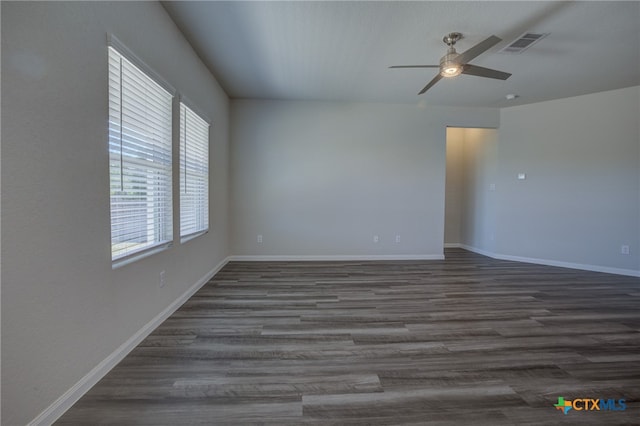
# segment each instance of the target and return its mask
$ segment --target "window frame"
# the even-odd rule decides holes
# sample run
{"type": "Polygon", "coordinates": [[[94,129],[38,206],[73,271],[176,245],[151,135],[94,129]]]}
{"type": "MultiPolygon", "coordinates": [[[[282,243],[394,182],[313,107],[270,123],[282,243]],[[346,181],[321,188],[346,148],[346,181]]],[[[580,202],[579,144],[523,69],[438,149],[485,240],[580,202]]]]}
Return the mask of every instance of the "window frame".
{"type": "MultiPolygon", "coordinates": [[[[108,82],[111,78],[112,68],[112,49],[122,60],[126,61],[166,93],[160,103],[165,104],[170,97],[168,111],[162,110],[163,119],[168,112],[168,121],[144,122],[146,126],[155,130],[154,124],[159,123],[164,131],[160,140],[156,142],[144,141],[144,148],[153,148],[152,158],[155,154],[156,143],[162,151],[158,161],[149,160],[146,172],[142,164],[150,158],[138,158],[130,157],[128,163],[122,163],[123,138],[120,130],[120,180],[125,181],[123,172],[125,164],[137,165],[136,178],[146,177],[148,181],[163,181],[161,194],[165,197],[164,206],[161,211],[156,210],[162,202],[155,201],[153,196],[145,192],[147,206],[152,203],[151,217],[147,212],[145,226],[137,228],[139,232],[146,228],[147,232],[153,234],[153,242],[146,241],[141,248],[118,253],[114,251],[114,213],[114,192],[113,181],[114,174],[112,170],[112,135],[124,127],[122,90],[123,62],[120,62],[120,80],[118,88],[119,112],[120,116],[117,124],[112,123],[112,96],[111,82],[108,87],[108,137],[110,210],[111,260],[114,269],[164,250],[171,246],[174,240],[173,169],[174,156],[173,149],[174,137],[173,122],[176,90],[112,35],[107,34],[107,66],[108,82]]],[[[143,187],[146,191],[158,183],[148,183],[143,187]]],[[[142,80],[142,85],[148,84],[147,80],[142,80]]],[[[133,179],[129,184],[135,189],[133,179]]],[[[135,138],[131,133],[128,139],[135,138]]],[[[145,102],[140,103],[146,107],[145,102]]]]}
{"type": "MultiPolygon", "coordinates": [[[[211,133],[211,122],[202,111],[195,107],[193,103],[183,95],[180,95],[178,101],[178,152],[177,161],[179,169],[178,177],[179,193],[179,227],[178,231],[181,243],[185,243],[197,237],[208,233],[210,228],[210,199],[209,195],[210,173],[211,133]],[[185,204],[183,199],[185,184],[186,164],[183,156],[185,147],[188,151],[189,144],[186,138],[183,147],[183,138],[188,131],[189,117],[186,113],[189,113],[202,123],[200,125],[206,126],[206,141],[204,141],[206,148],[205,164],[206,172],[203,180],[205,187],[204,193],[205,213],[205,226],[187,233],[183,234],[183,230],[184,210],[185,204]],[[185,114],[186,122],[183,130],[183,107],[186,109],[185,114]]],[[[198,212],[194,213],[197,217],[198,212]]]]}

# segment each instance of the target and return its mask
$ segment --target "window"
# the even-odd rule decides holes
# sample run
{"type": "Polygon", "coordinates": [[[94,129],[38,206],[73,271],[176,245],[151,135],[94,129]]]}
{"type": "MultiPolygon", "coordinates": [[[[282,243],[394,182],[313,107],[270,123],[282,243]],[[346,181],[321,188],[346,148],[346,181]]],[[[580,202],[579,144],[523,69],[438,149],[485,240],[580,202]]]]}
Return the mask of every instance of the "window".
{"type": "Polygon", "coordinates": [[[209,210],[208,189],[209,124],[181,102],[180,107],[180,236],[183,241],[208,231],[209,210]]]}
{"type": "Polygon", "coordinates": [[[172,94],[130,61],[137,61],[128,54],[126,59],[120,52],[127,52],[124,48],[116,50],[112,42],[109,51],[109,156],[110,178],[111,244],[112,260],[117,260],[169,245],[172,239],[172,94]]]}

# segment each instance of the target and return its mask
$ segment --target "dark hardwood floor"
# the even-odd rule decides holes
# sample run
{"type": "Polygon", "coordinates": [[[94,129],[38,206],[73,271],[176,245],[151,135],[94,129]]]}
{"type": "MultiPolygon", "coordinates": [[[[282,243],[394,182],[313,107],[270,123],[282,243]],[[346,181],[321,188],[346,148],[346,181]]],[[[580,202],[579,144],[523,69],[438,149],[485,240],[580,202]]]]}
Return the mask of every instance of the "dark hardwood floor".
{"type": "Polygon", "coordinates": [[[621,276],[495,260],[457,249],[446,250],[446,261],[306,262],[232,262],[147,338],[62,417],[57,424],[218,425],[222,424],[317,425],[411,424],[442,425],[640,424],[640,279],[621,276]],[[626,411],[570,411],[565,415],[553,407],[559,399],[626,399],[626,411]]]}

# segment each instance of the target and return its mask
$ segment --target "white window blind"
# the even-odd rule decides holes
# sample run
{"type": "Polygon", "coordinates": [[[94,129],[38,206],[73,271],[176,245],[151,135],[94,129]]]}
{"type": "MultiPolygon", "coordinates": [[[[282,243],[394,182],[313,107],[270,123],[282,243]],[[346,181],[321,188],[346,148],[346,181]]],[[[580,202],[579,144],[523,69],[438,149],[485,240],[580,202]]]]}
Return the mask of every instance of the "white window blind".
{"type": "Polygon", "coordinates": [[[109,46],[109,150],[111,231],[112,260],[122,259],[132,254],[169,244],[172,236],[172,95],[113,48],[109,46]]]}
{"type": "Polygon", "coordinates": [[[208,230],[209,212],[208,186],[209,176],[209,124],[190,109],[184,103],[180,103],[180,234],[182,239],[202,233],[208,230]]]}

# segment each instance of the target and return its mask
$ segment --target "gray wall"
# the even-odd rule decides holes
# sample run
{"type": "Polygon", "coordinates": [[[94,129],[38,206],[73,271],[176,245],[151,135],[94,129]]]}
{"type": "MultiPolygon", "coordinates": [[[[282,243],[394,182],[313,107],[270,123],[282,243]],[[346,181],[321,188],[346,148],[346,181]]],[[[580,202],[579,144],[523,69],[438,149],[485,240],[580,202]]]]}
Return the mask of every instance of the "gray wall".
{"type": "Polygon", "coordinates": [[[461,244],[462,203],[464,186],[464,169],[463,165],[464,157],[464,149],[465,129],[451,127],[446,129],[446,171],[445,194],[445,235],[444,239],[445,245],[451,245],[456,246],[461,244]]]}
{"type": "Polygon", "coordinates": [[[496,252],[507,255],[640,271],[640,133],[638,124],[640,115],[640,86],[541,103],[501,109],[501,126],[499,131],[498,206],[496,220],[499,225],[496,252]],[[620,255],[620,248],[622,244],[631,245],[631,255],[620,255]],[[527,173],[527,180],[516,180],[519,172],[527,173]]]}
{"type": "Polygon", "coordinates": [[[498,146],[497,141],[498,130],[494,129],[464,129],[463,182],[462,210],[461,219],[461,243],[465,246],[470,246],[486,252],[493,252],[495,248],[496,229],[496,196],[498,187],[496,183],[498,146]]]}
{"type": "Polygon", "coordinates": [[[19,425],[30,421],[228,256],[228,168],[228,99],[165,12],[160,3],[112,3],[2,2],[2,424],[19,425]],[[171,249],[115,270],[111,269],[107,135],[107,31],[115,35],[153,69],[186,96],[212,119],[211,174],[211,232],[181,246],[177,241],[171,249]],[[166,269],[167,285],[159,289],[159,272],[166,269]]]}
{"type": "Polygon", "coordinates": [[[413,105],[341,104],[314,102],[233,100],[231,110],[232,249],[234,255],[269,256],[435,256],[442,255],[444,236],[445,142],[447,125],[497,126],[498,112],[493,109],[422,108],[413,105]],[[263,235],[263,243],[257,243],[257,235],[263,235]],[[372,241],[375,234],[381,239],[377,244],[372,241]],[[395,235],[400,235],[400,243],[395,242],[395,235]]]}

